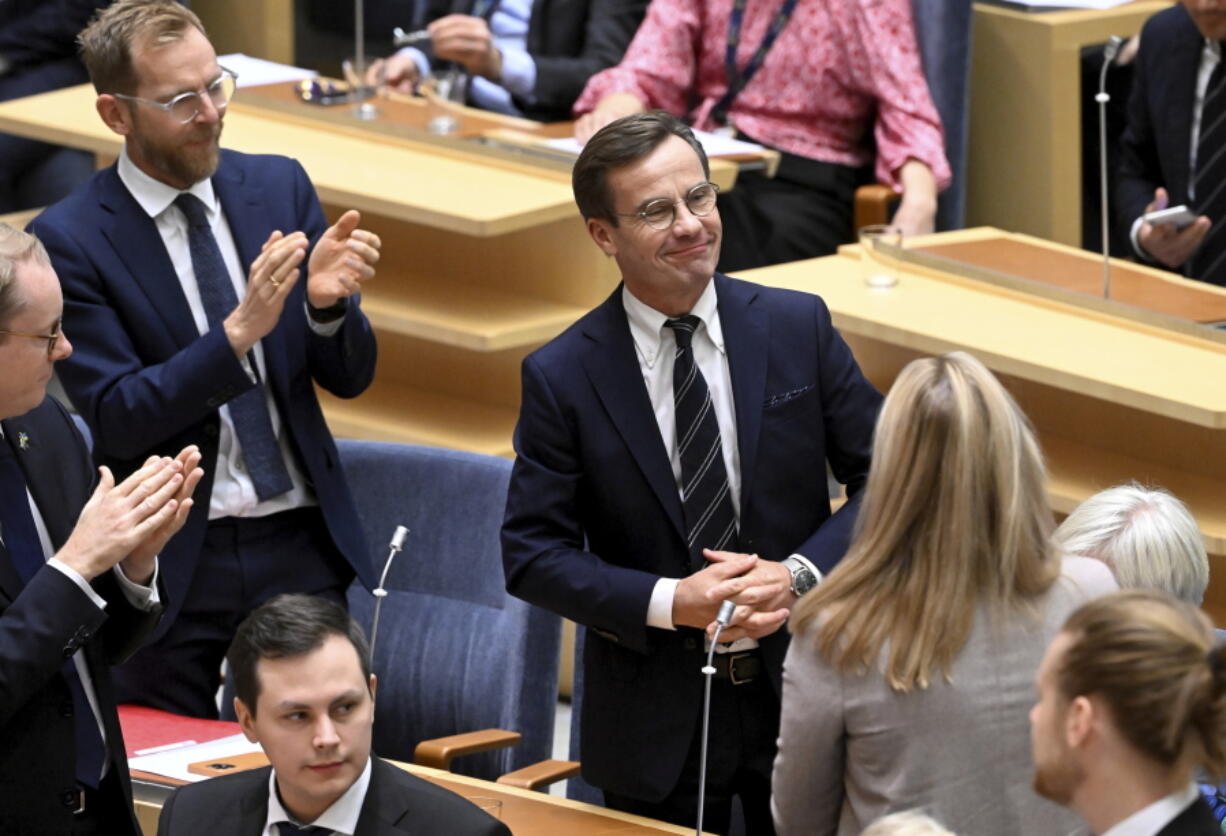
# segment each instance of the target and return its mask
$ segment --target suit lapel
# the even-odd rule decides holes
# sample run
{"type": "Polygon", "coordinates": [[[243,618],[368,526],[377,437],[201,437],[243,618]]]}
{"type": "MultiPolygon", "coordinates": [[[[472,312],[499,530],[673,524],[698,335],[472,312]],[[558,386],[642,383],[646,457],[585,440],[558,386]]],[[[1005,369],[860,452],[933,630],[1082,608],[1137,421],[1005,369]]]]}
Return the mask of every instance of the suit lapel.
{"type": "Polygon", "coordinates": [[[756,303],[757,288],[717,274],[715,278],[721,327],[726,347],[736,416],[741,477],[740,493],[742,529],[747,518],[747,499],[754,495],[752,487],[765,392],[769,339],[769,325],[765,309],[756,303]]]}
{"type": "Polygon", "coordinates": [[[390,826],[400,830],[399,824],[409,810],[406,794],[384,791],[388,783],[387,770],[397,769],[372,754],[372,767],[371,778],[355,830],[354,836],[385,836],[390,826]]]}
{"type": "Polygon", "coordinates": [[[1172,133],[1176,141],[1175,152],[1170,157],[1175,167],[1171,174],[1170,192],[1174,201],[1178,195],[1187,196],[1193,172],[1189,168],[1189,151],[1195,139],[1192,135],[1192,120],[1203,39],[1189,17],[1178,33],[1179,41],[1171,50],[1171,80],[1163,86],[1166,91],[1167,124],[1177,127],[1172,133]]]}
{"type": "Polygon", "coordinates": [[[166,328],[177,346],[184,348],[199,337],[191,311],[178,280],[175,270],[154,222],[137,203],[119,178],[116,168],[112,166],[104,174],[100,182],[100,204],[103,210],[103,218],[100,224],[101,232],[157,312],[162,326],[166,328]]]}
{"type": "Polygon", "coordinates": [[[50,455],[59,453],[54,448],[67,440],[47,436],[41,431],[44,427],[31,425],[20,416],[1,423],[6,437],[16,439],[23,433],[32,441],[26,450],[14,443],[14,455],[25,477],[27,488],[33,498],[45,525],[53,547],[57,549],[66,541],[76,522],[76,516],[70,514],[69,509],[72,505],[68,495],[69,490],[79,487],[65,483],[72,474],[60,473],[50,455]]]}
{"type": "Polygon", "coordinates": [[[589,343],[583,349],[582,363],[598,397],[681,538],[685,539],[682,505],[666,450],[663,444],[639,366],[621,298],[621,285],[595,312],[583,331],[589,343]]]}

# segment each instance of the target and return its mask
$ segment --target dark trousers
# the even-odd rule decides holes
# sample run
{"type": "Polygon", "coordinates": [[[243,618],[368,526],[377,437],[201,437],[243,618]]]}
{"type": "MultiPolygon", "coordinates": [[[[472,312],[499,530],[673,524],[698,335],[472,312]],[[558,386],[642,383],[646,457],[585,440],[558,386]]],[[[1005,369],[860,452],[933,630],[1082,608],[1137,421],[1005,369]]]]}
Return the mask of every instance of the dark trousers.
{"type": "Polygon", "coordinates": [[[87,790],[84,808],[80,813],[72,814],[72,836],[116,836],[120,834],[133,834],[132,821],[133,813],[127,803],[114,763],[96,790],[87,790]]]}
{"type": "Polygon", "coordinates": [[[250,611],[278,593],[294,592],[318,595],[345,605],[345,591],[354,574],[332,541],[320,510],[311,506],[258,518],[226,518],[210,521],[193,580],[178,615],[163,636],[112,671],[118,701],[141,704],[187,716],[217,718],[216,694],[220,684],[220,666],[237,627],[250,611]]]}
{"type": "MultiPolygon", "coordinates": [[[[710,723],[707,759],[707,784],[704,808],[703,831],[725,834],[735,825],[731,820],[734,797],[738,797],[744,818],[744,833],[750,836],[772,836],[774,831],[770,805],[770,788],[779,724],[779,697],[764,674],[748,684],[734,685],[725,680],[715,680],[712,685],[710,723]]],[[[663,801],[650,802],[605,792],[605,803],[610,808],[693,828],[697,820],[702,728],[699,722],[677,785],[663,801]]]]}
{"type": "Polygon", "coordinates": [[[723,226],[723,240],[718,269],[726,273],[832,254],[838,246],[852,240],[852,205],[859,175],[855,169],[783,153],[776,177],[770,178],[759,172],[740,173],[733,190],[720,194],[718,204],[723,226]]]}

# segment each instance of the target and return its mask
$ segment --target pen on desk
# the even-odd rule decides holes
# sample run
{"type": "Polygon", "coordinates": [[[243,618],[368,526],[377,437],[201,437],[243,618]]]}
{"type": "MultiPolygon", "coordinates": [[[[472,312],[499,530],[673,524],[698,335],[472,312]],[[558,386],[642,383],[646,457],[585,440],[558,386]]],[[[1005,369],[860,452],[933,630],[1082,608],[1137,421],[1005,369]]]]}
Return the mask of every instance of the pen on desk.
{"type": "Polygon", "coordinates": [[[142,756],[160,753],[198,744],[196,740],[185,740],[134,751],[135,756],[142,756]]]}

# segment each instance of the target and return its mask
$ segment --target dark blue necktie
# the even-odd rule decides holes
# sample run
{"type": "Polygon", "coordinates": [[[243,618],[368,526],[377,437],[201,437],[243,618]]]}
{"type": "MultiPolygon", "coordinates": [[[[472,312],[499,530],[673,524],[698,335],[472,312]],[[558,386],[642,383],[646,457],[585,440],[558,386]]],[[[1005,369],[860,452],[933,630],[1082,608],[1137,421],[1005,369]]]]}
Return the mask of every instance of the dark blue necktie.
{"type": "Polygon", "coordinates": [[[682,475],[682,496],[691,568],[698,569],[706,564],[701,551],[707,548],[717,550],[737,548],[737,527],[722,450],[721,436],[709,389],[694,357],[691,341],[701,320],[691,314],[665,321],[674,332],[677,348],[674,361],[673,382],[675,409],[676,440],[682,475]]]}
{"type": "MultiPolygon", "coordinates": [[[[228,405],[249,474],[260,502],[282,494],[292,489],[292,482],[273,429],[262,386],[257,385],[229,401],[228,405]]],[[[175,204],[183,213],[188,223],[190,255],[207,320],[210,328],[220,328],[225,318],[239,305],[235,289],[208,220],[204,205],[196,196],[185,192],[176,197],[175,204]]],[[[257,368],[251,358],[252,369],[257,368]]]]}
{"type": "Polygon", "coordinates": [[[276,824],[280,836],[325,836],[325,834],[331,834],[335,832],[327,828],[312,826],[299,826],[293,823],[287,821],[283,821],[276,824]]]}
{"type": "MultiPolygon", "coordinates": [[[[23,583],[28,583],[45,563],[45,557],[30,508],[25,478],[6,436],[0,443],[0,537],[23,583]]],[[[94,788],[98,786],[105,754],[105,746],[95,717],[90,706],[73,660],[69,657],[60,670],[67,681],[73,700],[74,732],[76,744],[76,778],[79,783],[94,788]]]]}

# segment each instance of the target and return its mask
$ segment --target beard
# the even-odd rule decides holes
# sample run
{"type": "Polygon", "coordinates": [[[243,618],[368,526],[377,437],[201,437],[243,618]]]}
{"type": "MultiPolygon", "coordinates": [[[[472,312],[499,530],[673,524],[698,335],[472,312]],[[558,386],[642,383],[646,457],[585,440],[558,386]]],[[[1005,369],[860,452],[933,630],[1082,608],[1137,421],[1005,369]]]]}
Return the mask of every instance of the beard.
{"type": "Polygon", "coordinates": [[[134,146],[134,156],[144,163],[143,167],[152,176],[177,188],[185,189],[197,182],[211,177],[216,170],[219,162],[219,141],[223,123],[219,121],[213,124],[199,126],[187,136],[173,143],[159,141],[137,128],[129,137],[134,146]],[[190,147],[182,143],[193,143],[190,147]]]}
{"type": "Polygon", "coordinates": [[[1040,796],[1063,806],[1069,806],[1074,793],[1085,777],[1083,769],[1067,757],[1044,765],[1036,764],[1034,769],[1033,784],[1034,789],[1040,796]]]}

